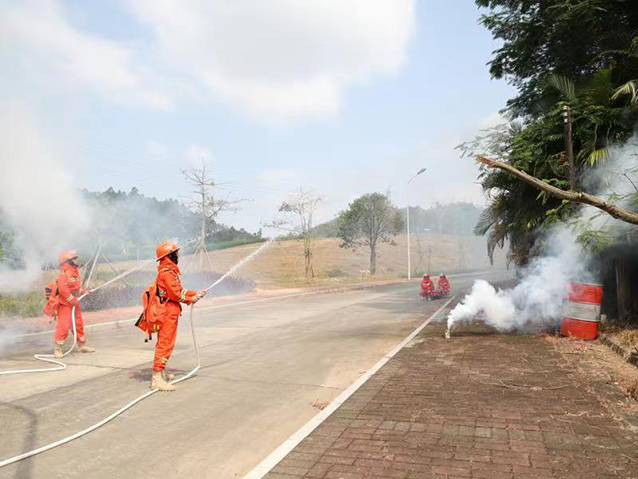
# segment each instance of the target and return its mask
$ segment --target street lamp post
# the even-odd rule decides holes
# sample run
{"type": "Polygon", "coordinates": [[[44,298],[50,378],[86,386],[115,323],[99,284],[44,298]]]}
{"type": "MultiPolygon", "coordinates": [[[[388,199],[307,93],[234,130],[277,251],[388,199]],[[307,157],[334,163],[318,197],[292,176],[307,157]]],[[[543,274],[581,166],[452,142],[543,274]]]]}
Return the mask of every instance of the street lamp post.
{"type": "Polygon", "coordinates": [[[407,253],[408,275],[408,280],[411,280],[411,268],[410,239],[410,224],[409,201],[409,184],[418,176],[426,171],[426,168],[421,168],[413,177],[408,180],[408,186],[406,189],[406,214],[407,222],[406,220],[407,228],[407,253]]]}

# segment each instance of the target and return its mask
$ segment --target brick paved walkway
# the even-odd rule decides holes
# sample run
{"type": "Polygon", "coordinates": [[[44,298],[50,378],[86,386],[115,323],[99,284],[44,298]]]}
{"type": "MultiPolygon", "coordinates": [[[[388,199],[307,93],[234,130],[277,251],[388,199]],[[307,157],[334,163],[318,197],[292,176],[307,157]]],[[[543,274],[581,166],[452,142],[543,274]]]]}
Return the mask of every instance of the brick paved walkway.
{"type": "Polygon", "coordinates": [[[495,334],[478,325],[468,326],[450,340],[442,339],[444,327],[439,324],[427,327],[419,337],[422,341],[401,351],[267,475],[266,479],[317,478],[406,478],[410,479],[471,477],[478,478],[638,478],[638,435],[627,432],[594,397],[584,390],[549,342],[540,336],[495,334]]]}

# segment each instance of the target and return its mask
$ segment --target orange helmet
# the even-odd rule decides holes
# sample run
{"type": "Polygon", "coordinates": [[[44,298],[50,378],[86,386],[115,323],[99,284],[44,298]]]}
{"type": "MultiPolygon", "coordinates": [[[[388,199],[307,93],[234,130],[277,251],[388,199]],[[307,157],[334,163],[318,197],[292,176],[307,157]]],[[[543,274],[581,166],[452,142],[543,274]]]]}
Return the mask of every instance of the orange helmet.
{"type": "Polygon", "coordinates": [[[170,241],[166,241],[159,244],[156,249],[156,260],[158,261],[164,257],[170,254],[179,250],[180,249],[177,245],[170,241]]]}
{"type": "Polygon", "coordinates": [[[62,264],[68,261],[73,259],[77,259],[77,254],[75,250],[66,250],[62,252],[61,252],[59,256],[59,264],[62,264]]]}

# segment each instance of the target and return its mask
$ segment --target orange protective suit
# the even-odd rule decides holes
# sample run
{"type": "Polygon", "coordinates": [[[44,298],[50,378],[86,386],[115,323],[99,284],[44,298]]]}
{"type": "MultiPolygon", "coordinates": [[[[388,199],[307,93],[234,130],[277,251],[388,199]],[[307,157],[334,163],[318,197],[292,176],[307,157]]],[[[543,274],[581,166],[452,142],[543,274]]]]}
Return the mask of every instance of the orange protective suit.
{"type": "Polygon", "coordinates": [[[58,311],[56,328],[54,338],[56,342],[61,345],[65,342],[69,331],[72,327],[72,312],[74,306],[75,308],[75,318],[77,333],[77,339],[78,343],[83,344],[87,341],[84,334],[82,313],[78,297],[86,292],[82,287],[80,273],[78,268],[68,263],[64,263],[60,265],[60,273],[57,280],[57,284],[60,302],[58,311]]]}
{"type": "Polygon", "coordinates": [[[435,288],[435,286],[433,282],[430,278],[429,276],[424,275],[424,276],[421,282],[421,294],[422,296],[426,296],[433,292],[435,288]]]}
{"type": "Polygon", "coordinates": [[[442,290],[445,294],[449,294],[450,292],[450,283],[446,276],[442,276],[438,278],[438,282],[437,283],[438,289],[442,290]]]}
{"type": "Polygon", "coordinates": [[[161,258],[158,267],[158,275],[156,283],[158,287],[160,296],[165,302],[165,316],[162,318],[158,318],[159,329],[155,352],[153,371],[160,371],[164,369],[171,355],[175,345],[178,322],[182,309],[181,302],[189,305],[194,302],[197,295],[197,291],[187,290],[183,289],[181,283],[179,276],[181,273],[179,267],[170,260],[168,256],[161,258]]]}

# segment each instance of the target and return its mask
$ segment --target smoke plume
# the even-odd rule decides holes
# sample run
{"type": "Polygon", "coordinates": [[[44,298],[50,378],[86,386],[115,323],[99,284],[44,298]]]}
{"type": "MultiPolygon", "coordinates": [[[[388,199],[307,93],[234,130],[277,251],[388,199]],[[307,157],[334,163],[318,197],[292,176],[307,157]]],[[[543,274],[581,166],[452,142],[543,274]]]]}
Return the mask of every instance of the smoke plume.
{"type": "Polygon", "coordinates": [[[15,292],[25,290],[39,277],[44,264],[55,261],[60,250],[75,248],[76,239],[88,223],[88,216],[71,178],[64,168],[53,146],[31,121],[19,111],[0,110],[0,163],[2,171],[0,178],[0,216],[7,227],[15,233],[14,242],[20,249],[23,268],[15,270],[0,267],[0,293],[15,292]]]}
{"type": "MultiPolygon", "coordinates": [[[[530,266],[519,272],[522,279],[514,288],[497,291],[493,286],[483,280],[476,281],[471,290],[447,317],[448,330],[462,322],[472,320],[479,312],[483,312],[487,324],[501,331],[509,331],[517,329],[539,329],[553,323],[561,314],[563,299],[568,291],[570,282],[597,282],[590,269],[591,255],[579,239],[579,234],[594,230],[618,242],[630,229],[630,225],[615,219],[593,207],[581,207],[576,218],[565,224],[553,228],[542,238],[543,253],[531,262],[530,266]]],[[[611,158],[601,166],[591,170],[581,181],[584,189],[626,207],[630,205],[638,191],[637,165],[638,145],[634,139],[625,146],[612,151],[611,158]]]]}
{"type": "Polygon", "coordinates": [[[470,293],[448,315],[448,329],[465,320],[470,320],[481,311],[485,314],[485,323],[502,331],[509,331],[515,329],[535,329],[543,326],[561,314],[562,300],[568,290],[570,281],[592,281],[591,274],[587,271],[588,255],[577,242],[573,231],[567,227],[561,227],[552,231],[547,240],[546,253],[532,262],[530,266],[522,271],[522,279],[514,288],[498,291],[483,279],[475,282],[470,293]]]}

